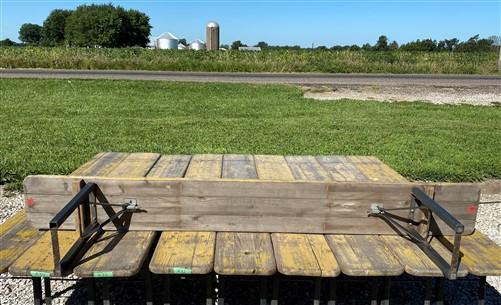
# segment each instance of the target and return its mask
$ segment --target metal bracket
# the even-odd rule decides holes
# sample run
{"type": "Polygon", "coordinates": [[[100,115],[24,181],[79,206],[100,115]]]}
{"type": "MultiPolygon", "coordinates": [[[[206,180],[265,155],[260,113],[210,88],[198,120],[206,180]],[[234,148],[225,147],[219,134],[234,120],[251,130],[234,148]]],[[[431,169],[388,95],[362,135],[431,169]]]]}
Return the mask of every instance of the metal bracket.
{"type": "Polygon", "coordinates": [[[372,203],[368,212],[368,216],[378,217],[384,220],[396,231],[400,234],[408,236],[410,240],[417,244],[422,251],[440,268],[446,278],[450,280],[456,279],[459,266],[461,234],[464,232],[464,225],[439,204],[436,202],[420,189],[414,186],[411,193],[413,198],[409,211],[408,225],[405,226],[398,222],[392,214],[387,212],[393,210],[400,210],[408,208],[389,209],[385,209],[383,205],[378,203],[372,203]],[[425,238],[421,236],[413,225],[414,221],[413,217],[414,213],[417,208],[423,208],[427,210],[428,225],[434,214],[445,222],[455,233],[452,256],[449,264],[430,244],[428,238],[430,234],[428,226],[425,238]]]}
{"type": "MultiPolygon", "coordinates": [[[[56,215],[49,223],[49,227],[51,232],[51,236],[54,264],[54,272],[56,276],[63,276],[67,270],[73,265],[74,260],[84,253],[92,244],[104,231],[104,226],[111,222],[115,222],[123,213],[132,213],[141,211],[139,207],[136,199],[132,198],[125,199],[123,204],[110,204],[96,201],[97,196],[98,186],[94,183],[83,184],[80,190],[56,215]],[[80,222],[79,227],[83,224],[89,223],[80,232],[79,239],[75,242],[67,253],[61,258],[59,244],[58,231],[60,227],[74,211],[86,205],[91,206],[90,215],[90,219],[79,219],[80,222]],[[111,207],[116,206],[121,208],[118,212],[111,210],[113,213],[108,213],[108,219],[100,224],[97,219],[97,205],[105,207],[111,207]]],[[[100,199],[105,199],[102,195],[100,199]]]]}

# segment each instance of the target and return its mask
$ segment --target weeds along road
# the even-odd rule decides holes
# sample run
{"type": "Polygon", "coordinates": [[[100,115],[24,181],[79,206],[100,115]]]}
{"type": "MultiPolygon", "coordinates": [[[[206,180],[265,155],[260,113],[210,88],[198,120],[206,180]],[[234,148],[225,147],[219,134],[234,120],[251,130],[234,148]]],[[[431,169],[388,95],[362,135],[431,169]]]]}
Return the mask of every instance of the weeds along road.
{"type": "Polygon", "coordinates": [[[494,75],[490,76],[482,75],[410,74],[339,74],[317,73],[243,73],[221,72],[190,72],[109,70],[61,70],[39,69],[0,69],[0,78],[32,78],[75,79],[111,79],[144,80],[180,81],[203,82],[250,83],[279,84],[318,85],[362,85],[395,86],[417,85],[422,86],[465,87],[501,86],[501,75],[494,75]]]}

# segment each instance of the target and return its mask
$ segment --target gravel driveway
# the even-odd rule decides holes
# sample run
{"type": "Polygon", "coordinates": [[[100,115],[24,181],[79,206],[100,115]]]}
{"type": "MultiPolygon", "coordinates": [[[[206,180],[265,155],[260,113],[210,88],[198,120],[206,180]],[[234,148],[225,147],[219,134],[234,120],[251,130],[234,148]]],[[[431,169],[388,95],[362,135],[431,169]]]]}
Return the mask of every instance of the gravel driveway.
{"type": "MultiPolygon", "coordinates": [[[[3,274],[0,278],[0,304],[7,305],[32,304],[32,289],[30,280],[12,279],[9,275],[3,274]]],[[[501,245],[501,203],[480,205],[476,228],[497,242],[501,245]]],[[[407,305],[422,304],[422,287],[420,283],[408,281],[413,279],[408,276],[399,276],[394,282],[392,292],[392,304],[407,305]]],[[[447,283],[445,291],[449,304],[458,305],[466,305],[475,304],[477,283],[472,275],[465,279],[447,283]]],[[[311,304],[312,283],[309,281],[281,282],[280,297],[280,304],[311,304]]],[[[131,279],[112,285],[112,296],[117,304],[144,304],[144,291],[142,283],[137,279],[131,279]]],[[[52,304],[81,304],[85,298],[85,289],[73,279],[63,281],[52,281],[53,292],[57,296],[52,304]]],[[[257,284],[251,281],[235,281],[227,283],[227,293],[226,304],[257,304],[257,284]]],[[[204,285],[198,281],[180,280],[174,282],[173,291],[178,297],[173,304],[201,304],[203,297],[200,292],[204,292],[204,285]]],[[[368,299],[369,284],[364,281],[356,281],[348,283],[341,283],[338,288],[339,304],[365,304],[368,299]]],[[[0,224],[24,206],[21,194],[13,194],[8,197],[0,193],[0,224]]],[[[501,305],[501,277],[488,277],[487,298],[486,305],[501,305]]],[[[501,194],[495,195],[483,195],[481,201],[501,201],[501,194]]],[[[162,290],[159,279],[154,277],[155,293],[162,290]]]]}

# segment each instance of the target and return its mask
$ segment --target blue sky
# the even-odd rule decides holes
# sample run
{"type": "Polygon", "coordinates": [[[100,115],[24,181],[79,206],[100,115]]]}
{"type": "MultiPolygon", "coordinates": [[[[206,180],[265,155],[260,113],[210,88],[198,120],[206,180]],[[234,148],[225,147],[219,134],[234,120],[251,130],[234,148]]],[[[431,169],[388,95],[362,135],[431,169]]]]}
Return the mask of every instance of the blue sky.
{"type": "Polygon", "coordinates": [[[283,0],[221,0],[217,1],[189,0],[84,1],[66,0],[0,0],[1,13],[0,28],[0,37],[17,40],[19,26],[25,22],[41,24],[52,9],[59,8],[72,9],[83,3],[110,3],[142,11],[150,16],[153,36],[169,31],[178,36],[192,40],[198,38],[204,39],[204,25],[211,20],[219,22],[221,29],[221,43],[230,43],[236,39],[248,44],[254,44],[261,40],[271,44],[311,46],[343,44],[362,44],[366,42],[374,43],[379,35],[384,34],[400,43],[421,38],[439,39],[456,37],[464,40],[476,34],[486,37],[492,35],[501,35],[501,0],[402,0],[398,1],[338,0],[287,1],[283,0]]]}

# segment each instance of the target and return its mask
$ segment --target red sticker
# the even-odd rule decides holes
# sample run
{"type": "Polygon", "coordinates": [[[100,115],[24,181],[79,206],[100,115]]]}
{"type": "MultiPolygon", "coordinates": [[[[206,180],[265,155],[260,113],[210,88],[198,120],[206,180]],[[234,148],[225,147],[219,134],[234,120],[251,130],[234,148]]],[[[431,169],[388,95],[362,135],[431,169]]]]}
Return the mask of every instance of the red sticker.
{"type": "Polygon", "coordinates": [[[468,209],[467,208],[469,214],[476,214],[477,212],[477,206],[473,204],[469,206],[468,209]]]}
{"type": "Polygon", "coordinates": [[[29,197],[27,200],[27,204],[30,208],[31,207],[34,205],[34,201],[32,197],[29,197]]]}

